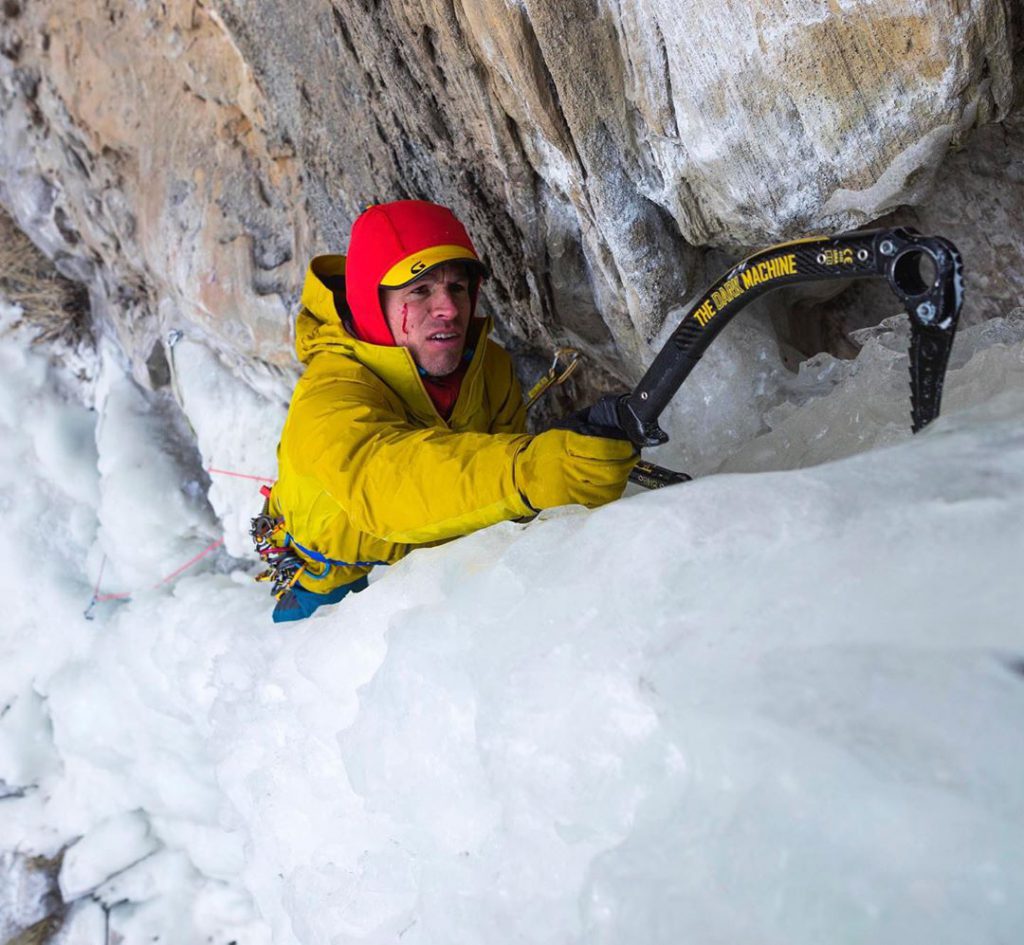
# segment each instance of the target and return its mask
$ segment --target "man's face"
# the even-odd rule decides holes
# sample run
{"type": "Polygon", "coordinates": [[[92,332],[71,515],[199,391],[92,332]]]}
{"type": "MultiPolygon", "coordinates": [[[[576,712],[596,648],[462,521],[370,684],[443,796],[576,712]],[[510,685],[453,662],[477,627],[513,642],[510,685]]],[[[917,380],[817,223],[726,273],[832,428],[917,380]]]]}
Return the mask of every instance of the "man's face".
{"type": "Polygon", "coordinates": [[[465,346],[471,306],[469,279],[466,266],[455,262],[436,267],[412,283],[399,289],[383,289],[381,293],[384,316],[397,344],[409,349],[416,363],[430,375],[443,376],[451,373],[459,366],[465,346]]]}

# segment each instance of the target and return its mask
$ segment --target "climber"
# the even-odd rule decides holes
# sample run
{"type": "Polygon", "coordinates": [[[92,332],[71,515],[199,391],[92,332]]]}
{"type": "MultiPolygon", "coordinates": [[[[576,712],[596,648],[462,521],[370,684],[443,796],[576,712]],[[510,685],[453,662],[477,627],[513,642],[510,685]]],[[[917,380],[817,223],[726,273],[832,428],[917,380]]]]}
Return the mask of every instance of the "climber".
{"type": "Polygon", "coordinates": [[[296,568],[297,579],[279,596],[274,622],[303,619],[318,607],[364,589],[372,566],[396,562],[417,545],[435,544],[502,521],[533,516],[541,509],[575,503],[594,508],[621,496],[637,452],[615,426],[609,398],[572,415],[555,428],[536,435],[526,435],[522,396],[509,356],[488,337],[489,321],[474,316],[485,270],[463,226],[448,209],[429,202],[408,200],[369,207],[353,224],[347,256],[315,257],[307,273],[296,330],[296,352],[306,369],[295,389],[278,448],[278,476],[265,510],[296,568]]]}

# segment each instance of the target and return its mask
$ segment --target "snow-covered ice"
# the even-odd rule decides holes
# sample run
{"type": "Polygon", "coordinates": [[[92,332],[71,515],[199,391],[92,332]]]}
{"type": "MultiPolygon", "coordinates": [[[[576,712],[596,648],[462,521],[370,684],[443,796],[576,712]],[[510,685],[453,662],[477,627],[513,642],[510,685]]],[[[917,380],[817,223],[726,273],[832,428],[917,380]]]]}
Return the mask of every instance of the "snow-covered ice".
{"type": "Polygon", "coordinates": [[[279,409],[246,392],[197,341],[176,349],[179,388],[202,455],[172,449],[167,416],[125,378],[109,350],[98,364],[89,409],[70,396],[76,384],[19,336],[14,310],[4,309],[0,349],[0,423],[6,455],[0,498],[7,529],[0,644],[0,865],[12,880],[0,898],[0,939],[39,917],[28,900],[42,888],[26,857],[64,853],[57,880],[70,906],[58,942],[269,943],[810,943],[1016,942],[1024,931],[1024,598],[1024,313],[964,332],[949,379],[946,415],[915,439],[906,434],[906,371],[898,322],[873,330],[857,363],[814,362],[797,379],[772,379],[780,394],[739,449],[734,429],[701,451],[738,471],[627,499],[595,512],[566,508],[415,553],[339,606],[284,630],[269,623],[272,602],[245,564],[219,551],[168,584],[154,585],[226,528],[235,554],[246,515],[241,484],[196,491],[205,466],[266,474],[268,438],[239,434],[279,422],[279,409]],[[105,558],[103,591],[132,593],[82,616],[105,558]]]}

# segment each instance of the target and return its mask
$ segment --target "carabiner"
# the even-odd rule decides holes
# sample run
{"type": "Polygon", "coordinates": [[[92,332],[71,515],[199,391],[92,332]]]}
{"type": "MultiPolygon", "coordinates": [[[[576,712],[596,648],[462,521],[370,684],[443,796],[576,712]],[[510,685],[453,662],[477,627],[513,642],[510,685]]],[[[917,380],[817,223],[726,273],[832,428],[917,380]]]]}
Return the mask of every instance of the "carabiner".
{"type": "Polygon", "coordinates": [[[566,346],[556,348],[551,366],[548,370],[529,391],[525,405],[527,410],[550,388],[561,384],[568,379],[581,363],[581,354],[577,349],[566,346]]]}

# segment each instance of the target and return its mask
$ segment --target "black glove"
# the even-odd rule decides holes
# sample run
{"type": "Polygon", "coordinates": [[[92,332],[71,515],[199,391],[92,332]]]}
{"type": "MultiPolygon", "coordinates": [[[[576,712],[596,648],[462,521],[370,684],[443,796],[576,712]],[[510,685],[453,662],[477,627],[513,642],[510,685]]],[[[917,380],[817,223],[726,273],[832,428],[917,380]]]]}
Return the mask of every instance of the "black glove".
{"type": "Polygon", "coordinates": [[[623,440],[630,439],[620,426],[618,419],[618,406],[628,394],[610,394],[602,397],[594,404],[575,412],[553,424],[552,429],[564,429],[584,435],[623,440]]]}

